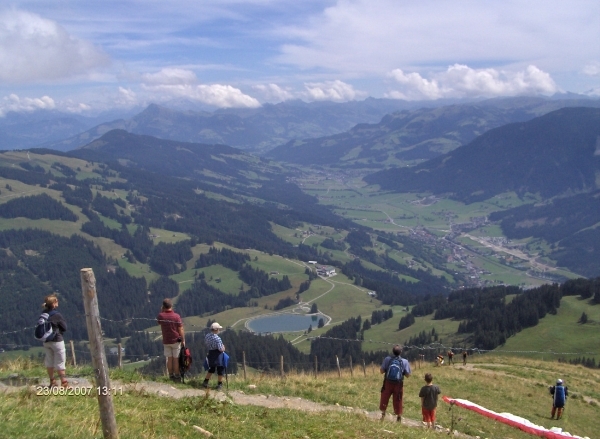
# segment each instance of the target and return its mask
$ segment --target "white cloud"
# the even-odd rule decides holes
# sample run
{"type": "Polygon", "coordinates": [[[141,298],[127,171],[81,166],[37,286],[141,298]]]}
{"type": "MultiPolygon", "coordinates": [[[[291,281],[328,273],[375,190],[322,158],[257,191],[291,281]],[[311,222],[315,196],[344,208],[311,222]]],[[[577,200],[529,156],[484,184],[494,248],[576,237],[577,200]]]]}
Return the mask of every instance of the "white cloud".
{"type": "Polygon", "coordinates": [[[588,64],[584,67],[583,72],[585,75],[592,76],[599,76],[600,74],[600,62],[593,62],[588,64]]]}
{"type": "Polygon", "coordinates": [[[366,93],[354,90],[353,86],[338,80],[330,81],[315,83],[306,83],[304,84],[306,91],[304,94],[307,99],[316,101],[323,100],[329,100],[339,102],[354,100],[361,97],[365,97],[366,93]]]}
{"type": "Polygon", "coordinates": [[[264,84],[254,85],[252,88],[257,91],[264,102],[280,102],[295,98],[295,94],[288,89],[280,87],[276,84],[271,83],[269,84],[264,84]]]}
{"type": "Polygon", "coordinates": [[[4,117],[7,113],[12,111],[17,112],[30,112],[43,109],[55,109],[55,103],[53,99],[47,96],[44,96],[40,98],[20,98],[17,94],[12,94],[4,97],[0,103],[0,117],[4,117]]]}
{"type": "Polygon", "coordinates": [[[418,72],[405,73],[400,69],[395,69],[388,75],[401,85],[401,89],[388,92],[387,97],[410,100],[448,98],[510,96],[521,95],[551,94],[560,91],[554,81],[549,74],[532,65],[521,71],[511,72],[492,69],[473,69],[465,65],[457,64],[451,66],[444,72],[434,75],[432,79],[423,78],[418,72]]]}
{"type": "Polygon", "coordinates": [[[179,85],[192,84],[197,82],[197,78],[194,72],[190,70],[177,68],[165,68],[156,73],[147,73],[142,76],[144,83],[150,85],[179,85]]]}
{"type": "Polygon", "coordinates": [[[597,56],[597,45],[590,42],[600,41],[600,27],[597,20],[589,18],[600,16],[600,3],[596,0],[574,0],[567,2],[556,0],[541,0],[489,2],[474,0],[455,2],[433,0],[409,1],[387,0],[336,0],[330,7],[294,25],[283,25],[278,31],[279,38],[284,39],[277,61],[286,65],[297,66],[303,69],[323,69],[338,75],[342,72],[357,75],[383,74],[398,66],[410,66],[412,71],[420,66],[441,66],[455,63],[524,68],[530,63],[550,72],[573,72],[573,66],[581,65],[597,56]]]}
{"type": "Polygon", "coordinates": [[[108,56],[88,42],[77,39],[68,34],[66,30],[57,23],[28,12],[17,10],[8,10],[0,13],[0,81],[8,83],[25,83],[35,81],[63,79],[87,72],[93,69],[107,65],[109,61],[108,56]]]}
{"type": "Polygon", "coordinates": [[[74,102],[70,100],[64,101],[59,103],[60,109],[67,112],[80,114],[86,112],[93,110],[91,106],[84,103],[80,103],[74,102]]]}
{"type": "Polygon", "coordinates": [[[595,88],[591,89],[584,93],[585,94],[592,97],[600,97],[600,87],[595,88]]]}
{"type": "Polygon", "coordinates": [[[442,97],[442,93],[436,80],[428,80],[424,78],[418,73],[415,72],[406,74],[400,69],[395,69],[388,74],[391,77],[403,86],[403,91],[394,90],[388,93],[388,97],[399,99],[413,100],[424,99],[436,99],[442,97]]]}
{"type": "Polygon", "coordinates": [[[127,89],[123,87],[118,87],[118,96],[116,104],[120,107],[130,107],[135,106],[138,102],[137,96],[135,92],[128,88],[127,89]]]}
{"type": "Polygon", "coordinates": [[[164,99],[168,99],[176,97],[181,97],[201,102],[221,108],[238,107],[246,107],[253,108],[261,106],[259,101],[251,96],[244,94],[241,90],[230,85],[214,84],[209,85],[203,84],[197,84],[197,79],[195,74],[191,71],[183,69],[166,68],[154,74],[149,74],[143,75],[143,87],[147,90],[156,94],[164,99]]]}

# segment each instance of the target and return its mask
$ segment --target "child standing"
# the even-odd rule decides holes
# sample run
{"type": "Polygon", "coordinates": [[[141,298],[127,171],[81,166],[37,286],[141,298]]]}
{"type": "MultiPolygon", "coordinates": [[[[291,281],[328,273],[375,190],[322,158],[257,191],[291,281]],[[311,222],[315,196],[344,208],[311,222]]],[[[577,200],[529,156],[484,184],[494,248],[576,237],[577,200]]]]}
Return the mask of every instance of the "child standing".
{"type": "Polygon", "coordinates": [[[431,373],[427,373],[424,377],[426,385],[421,388],[419,395],[421,399],[423,422],[426,423],[427,428],[433,428],[435,425],[435,419],[438,397],[441,393],[440,388],[436,385],[432,385],[433,378],[431,373]]]}

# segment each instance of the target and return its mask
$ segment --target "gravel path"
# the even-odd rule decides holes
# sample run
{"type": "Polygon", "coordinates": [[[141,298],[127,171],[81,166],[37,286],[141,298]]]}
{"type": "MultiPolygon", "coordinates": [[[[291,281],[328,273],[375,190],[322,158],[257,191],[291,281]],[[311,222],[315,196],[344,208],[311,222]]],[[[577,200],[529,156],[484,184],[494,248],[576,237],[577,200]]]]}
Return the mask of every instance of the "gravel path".
{"type": "MultiPolygon", "coordinates": [[[[241,390],[223,391],[217,391],[213,389],[200,389],[176,387],[168,383],[145,381],[137,383],[122,383],[118,381],[111,381],[112,386],[125,392],[131,391],[157,395],[161,397],[178,398],[208,395],[222,401],[228,400],[238,405],[251,405],[276,409],[282,408],[312,412],[338,411],[356,414],[376,421],[380,420],[380,411],[370,412],[360,408],[323,404],[298,397],[284,397],[272,395],[256,394],[248,394],[241,390]]],[[[86,378],[69,378],[69,384],[73,387],[93,387],[92,382],[86,378]]],[[[12,393],[21,391],[27,386],[13,386],[0,383],[0,393],[12,393]]],[[[422,423],[411,419],[403,418],[401,424],[413,427],[422,427],[422,423]]],[[[395,422],[395,416],[388,413],[385,422],[395,422]]],[[[48,385],[48,378],[40,380],[39,385],[48,385]]],[[[37,385],[28,385],[35,391],[37,385]]],[[[468,437],[461,434],[460,437],[468,437]]]]}

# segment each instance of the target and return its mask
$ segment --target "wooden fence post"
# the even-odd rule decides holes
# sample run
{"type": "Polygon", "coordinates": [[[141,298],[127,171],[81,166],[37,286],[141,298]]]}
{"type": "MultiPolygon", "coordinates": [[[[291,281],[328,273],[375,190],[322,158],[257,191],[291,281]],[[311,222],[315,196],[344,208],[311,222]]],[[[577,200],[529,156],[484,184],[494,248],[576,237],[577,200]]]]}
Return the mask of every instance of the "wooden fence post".
{"type": "Polygon", "coordinates": [[[352,356],[349,357],[350,365],[350,372],[352,378],[353,376],[353,367],[352,356]]]}
{"type": "Polygon", "coordinates": [[[342,378],[341,377],[341,372],[339,360],[337,354],[336,357],[336,361],[338,373],[338,377],[342,378]]]}
{"type": "Polygon", "coordinates": [[[122,369],[122,348],[121,343],[118,343],[118,368],[121,369],[122,369]]]}
{"type": "Polygon", "coordinates": [[[243,366],[243,375],[245,381],[247,378],[246,361],[245,351],[242,352],[243,366]]]}
{"type": "Polygon", "coordinates": [[[315,378],[317,378],[318,372],[318,362],[316,354],[314,357],[314,368],[315,378]]]}
{"type": "Polygon", "coordinates": [[[366,365],[364,360],[363,358],[362,362],[364,377],[366,377],[367,376],[366,371],[366,365]]]}
{"type": "Polygon", "coordinates": [[[96,292],[96,280],[92,268],[85,268],[80,270],[82,291],[92,362],[95,374],[96,392],[98,399],[103,435],[105,439],[118,439],[118,432],[112,398],[113,389],[111,387],[103,341],[97,297],[96,292]]]}
{"type": "Polygon", "coordinates": [[[70,340],[70,347],[72,359],[72,364],[75,368],[77,366],[75,352],[74,348],[74,344],[73,340],[70,340]]]}
{"type": "Polygon", "coordinates": [[[283,379],[284,376],[284,358],[282,354],[280,357],[280,374],[283,379]]]}

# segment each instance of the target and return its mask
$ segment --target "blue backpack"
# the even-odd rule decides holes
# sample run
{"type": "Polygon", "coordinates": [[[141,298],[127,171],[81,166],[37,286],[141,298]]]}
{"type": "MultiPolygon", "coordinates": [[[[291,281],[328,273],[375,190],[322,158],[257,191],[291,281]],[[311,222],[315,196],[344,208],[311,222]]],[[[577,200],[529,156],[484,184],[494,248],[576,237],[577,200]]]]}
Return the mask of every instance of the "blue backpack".
{"type": "Polygon", "coordinates": [[[556,385],[554,389],[554,400],[553,405],[556,407],[562,407],[565,405],[566,399],[565,389],[564,386],[560,385],[556,385]]]}
{"type": "Polygon", "coordinates": [[[404,375],[404,371],[402,359],[400,356],[392,358],[386,372],[386,379],[389,381],[398,382],[403,381],[404,375]]]}
{"type": "Polygon", "coordinates": [[[41,314],[38,320],[37,325],[35,329],[34,335],[36,339],[41,341],[46,342],[54,341],[59,332],[54,328],[49,320],[50,317],[59,311],[53,310],[49,312],[50,313],[45,312],[41,314]]]}

